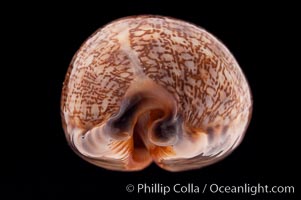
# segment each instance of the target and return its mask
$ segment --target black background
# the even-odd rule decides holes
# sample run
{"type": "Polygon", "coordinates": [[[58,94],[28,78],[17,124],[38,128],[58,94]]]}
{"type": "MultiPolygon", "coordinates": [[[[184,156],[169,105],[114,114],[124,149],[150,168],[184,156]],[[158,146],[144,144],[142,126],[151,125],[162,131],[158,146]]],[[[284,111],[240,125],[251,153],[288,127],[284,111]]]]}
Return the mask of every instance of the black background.
{"type": "MultiPolygon", "coordinates": [[[[300,132],[298,128],[299,117],[293,116],[299,110],[297,95],[298,91],[297,64],[294,60],[297,56],[293,48],[296,43],[297,16],[293,5],[273,4],[268,5],[256,4],[225,4],[213,3],[209,5],[199,2],[186,0],[178,4],[176,1],[164,4],[156,1],[142,1],[126,3],[110,2],[95,4],[81,3],[68,6],[57,4],[18,5],[31,7],[14,12],[19,16],[8,24],[13,27],[11,34],[17,42],[17,50],[9,51],[18,56],[13,58],[18,71],[14,76],[21,82],[18,95],[4,87],[7,96],[17,95],[19,98],[9,98],[10,103],[18,105],[15,112],[7,117],[13,122],[11,126],[13,142],[8,142],[5,154],[8,158],[8,170],[4,171],[4,184],[12,187],[11,195],[20,194],[25,199],[38,196],[42,199],[71,199],[75,198],[94,199],[116,198],[121,195],[123,199],[143,199],[149,197],[149,194],[126,193],[125,186],[129,184],[148,183],[146,184],[159,183],[167,185],[194,183],[201,186],[214,183],[222,185],[262,184],[275,185],[295,185],[295,193],[298,193],[297,178],[298,173],[297,160],[300,160],[297,136],[300,132]],[[80,159],[67,145],[61,124],[60,113],[60,97],[62,85],[69,62],[84,40],[100,27],[118,18],[138,14],[155,14],[169,16],[188,21],[203,27],[222,41],[233,53],[249,81],[254,100],[253,117],[243,142],[231,155],[217,164],[198,170],[175,173],[167,172],[153,165],[142,171],[129,173],[110,171],[94,166],[80,159]]],[[[234,194],[207,194],[171,194],[164,198],[161,193],[153,195],[155,199],[164,199],[170,197],[174,199],[223,199],[228,197],[234,199],[295,199],[297,194],[242,195],[234,194]]]]}

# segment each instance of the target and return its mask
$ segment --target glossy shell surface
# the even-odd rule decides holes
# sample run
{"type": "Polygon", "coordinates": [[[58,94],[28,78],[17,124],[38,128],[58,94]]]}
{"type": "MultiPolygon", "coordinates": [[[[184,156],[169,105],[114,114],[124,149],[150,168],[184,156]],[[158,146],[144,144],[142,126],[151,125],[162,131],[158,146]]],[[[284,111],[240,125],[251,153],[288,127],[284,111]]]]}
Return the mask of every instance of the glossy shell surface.
{"type": "Polygon", "coordinates": [[[160,16],[134,16],[116,20],[99,29],[84,42],[71,61],[63,86],[61,104],[61,111],[64,130],[69,144],[76,153],[84,159],[96,165],[107,169],[123,171],[133,171],[143,169],[153,162],[162,168],[171,171],[180,171],[200,168],[218,161],[231,153],[242,140],[250,119],[252,106],[250,89],[243,73],[235,59],[228,49],[210,33],[199,27],[184,21],[160,16]]]}

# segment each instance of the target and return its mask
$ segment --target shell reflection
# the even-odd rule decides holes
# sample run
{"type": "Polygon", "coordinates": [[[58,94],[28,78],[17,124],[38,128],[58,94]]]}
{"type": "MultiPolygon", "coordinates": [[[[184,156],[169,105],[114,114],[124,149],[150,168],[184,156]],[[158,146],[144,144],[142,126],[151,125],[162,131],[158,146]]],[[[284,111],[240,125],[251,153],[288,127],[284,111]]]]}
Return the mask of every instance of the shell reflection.
{"type": "Polygon", "coordinates": [[[85,160],[103,168],[114,170],[131,171],[144,169],[153,161],[162,168],[171,171],[180,171],[194,169],[209,165],[223,158],[234,150],[242,140],[250,118],[252,105],[249,87],[243,74],[235,59],[223,44],[205,30],[189,23],[171,18],[156,16],[135,16],[121,19],[113,22],[96,31],[93,35],[86,40],[74,56],[67,73],[62,92],[61,109],[63,125],[68,142],[74,151],[85,160]]]}

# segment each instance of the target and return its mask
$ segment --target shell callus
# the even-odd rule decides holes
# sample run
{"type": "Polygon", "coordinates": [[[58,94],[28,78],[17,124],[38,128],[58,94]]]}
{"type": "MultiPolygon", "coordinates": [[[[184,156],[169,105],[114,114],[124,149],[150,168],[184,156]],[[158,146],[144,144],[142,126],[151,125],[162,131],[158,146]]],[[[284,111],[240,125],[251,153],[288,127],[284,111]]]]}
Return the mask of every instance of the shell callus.
{"type": "Polygon", "coordinates": [[[103,168],[122,171],[129,171],[142,170],[154,161],[162,168],[171,171],[179,171],[200,168],[218,161],[233,151],[236,146],[241,142],[250,119],[252,103],[249,86],[242,72],[234,58],[222,43],[205,30],[184,21],[157,16],[135,16],[121,19],[113,22],[98,30],[84,43],[75,55],[68,70],[63,87],[61,106],[63,125],[67,140],[74,151],[85,160],[103,168]]]}

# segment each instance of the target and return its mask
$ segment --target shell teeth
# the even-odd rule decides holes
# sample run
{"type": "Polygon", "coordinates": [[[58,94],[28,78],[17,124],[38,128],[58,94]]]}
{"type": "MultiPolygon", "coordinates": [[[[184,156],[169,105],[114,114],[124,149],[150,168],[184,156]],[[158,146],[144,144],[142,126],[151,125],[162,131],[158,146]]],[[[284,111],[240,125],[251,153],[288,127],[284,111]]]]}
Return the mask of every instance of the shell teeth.
{"type": "Polygon", "coordinates": [[[132,146],[130,141],[116,141],[110,144],[110,146],[111,150],[115,153],[120,155],[122,158],[124,155],[124,159],[128,156],[128,152],[131,150],[131,146],[132,146]]]}

